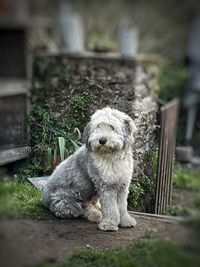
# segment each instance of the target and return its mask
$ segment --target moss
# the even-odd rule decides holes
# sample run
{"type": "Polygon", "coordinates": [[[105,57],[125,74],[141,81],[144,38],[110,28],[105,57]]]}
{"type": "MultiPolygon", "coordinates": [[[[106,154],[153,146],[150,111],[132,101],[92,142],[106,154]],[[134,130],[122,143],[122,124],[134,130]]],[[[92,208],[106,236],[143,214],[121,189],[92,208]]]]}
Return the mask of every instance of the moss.
{"type": "Polygon", "coordinates": [[[91,94],[83,93],[85,94],[80,95],[76,95],[71,98],[70,103],[70,109],[71,121],[69,122],[71,126],[72,130],[73,129],[76,127],[83,131],[83,128],[89,120],[90,116],[90,111],[89,113],[91,101],[93,100],[93,98],[91,94]]]}

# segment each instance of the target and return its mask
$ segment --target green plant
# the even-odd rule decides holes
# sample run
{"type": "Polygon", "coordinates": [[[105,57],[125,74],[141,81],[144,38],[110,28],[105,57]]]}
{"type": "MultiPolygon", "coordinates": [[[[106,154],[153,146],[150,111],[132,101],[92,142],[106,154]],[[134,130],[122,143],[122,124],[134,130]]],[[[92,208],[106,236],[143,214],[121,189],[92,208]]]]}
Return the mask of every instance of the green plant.
{"type": "Polygon", "coordinates": [[[90,48],[94,49],[98,49],[99,48],[104,50],[115,51],[116,51],[116,45],[114,41],[113,43],[113,38],[111,38],[107,36],[104,35],[104,37],[102,34],[98,34],[95,32],[89,39],[88,41],[90,48]]]}
{"type": "Polygon", "coordinates": [[[28,177],[36,177],[40,175],[43,171],[42,167],[37,160],[33,159],[31,163],[32,164],[27,164],[22,167],[18,172],[16,177],[16,181],[20,183],[26,182],[28,177]]]}
{"type": "Polygon", "coordinates": [[[157,144],[156,146],[151,154],[145,160],[145,164],[148,164],[149,173],[141,173],[136,183],[133,182],[130,186],[129,191],[128,204],[128,208],[131,210],[138,208],[143,209],[141,210],[151,209],[151,202],[153,201],[155,184],[155,180],[157,172],[157,165],[158,153],[157,144]],[[149,162],[149,158],[150,156],[150,160],[149,162]]]}
{"type": "Polygon", "coordinates": [[[34,167],[36,167],[37,172],[32,174],[39,176],[40,175],[48,175],[57,164],[75,151],[79,147],[79,143],[77,139],[77,134],[73,132],[70,123],[66,124],[63,120],[57,120],[53,114],[52,107],[46,104],[47,105],[38,104],[36,100],[33,99],[31,116],[30,117],[30,125],[31,129],[30,133],[30,137],[32,149],[32,161],[35,162],[34,167]]]}
{"type": "Polygon", "coordinates": [[[64,161],[66,153],[65,144],[65,139],[62,137],[58,137],[59,148],[61,161],[64,161]]]}
{"type": "Polygon", "coordinates": [[[155,178],[157,174],[158,164],[158,145],[156,145],[151,155],[151,163],[153,175],[154,179],[155,178]]]}
{"type": "Polygon", "coordinates": [[[144,194],[144,190],[139,182],[137,183],[131,184],[129,188],[128,204],[128,208],[131,210],[137,207],[138,203],[140,199],[144,194]]]}
{"type": "MultiPolygon", "coordinates": [[[[69,111],[68,115],[69,119],[66,120],[65,118],[60,116],[57,118],[56,112],[58,112],[54,104],[43,102],[38,99],[45,99],[45,96],[43,95],[39,97],[32,96],[31,100],[32,106],[30,118],[30,138],[32,150],[32,161],[34,161],[38,164],[35,165],[37,171],[33,173],[38,176],[43,175],[49,175],[58,163],[74,152],[81,144],[79,140],[81,136],[80,132],[81,132],[88,121],[90,116],[89,111],[89,106],[92,99],[92,96],[85,93],[82,95],[76,95],[72,96],[69,102],[69,111]]],[[[46,67],[46,63],[44,62],[44,72],[46,67]]],[[[57,78],[61,79],[60,76],[57,78]]]]}

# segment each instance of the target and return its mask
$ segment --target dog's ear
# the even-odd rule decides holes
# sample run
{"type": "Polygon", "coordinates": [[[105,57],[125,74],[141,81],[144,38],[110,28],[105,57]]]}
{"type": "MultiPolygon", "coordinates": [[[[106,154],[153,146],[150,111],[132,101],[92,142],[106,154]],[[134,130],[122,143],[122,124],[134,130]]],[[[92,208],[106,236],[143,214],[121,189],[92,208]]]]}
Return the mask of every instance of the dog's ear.
{"type": "Polygon", "coordinates": [[[90,134],[90,123],[88,123],[85,128],[83,134],[83,141],[86,145],[87,148],[90,149],[90,146],[88,141],[90,134]]]}
{"type": "Polygon", "coordinates": [[[129,135],[134,134],[137,130],[136,126],[135,125],[135,124],[132,119],[126,119],[124,122],[125,131],[127,135],[129,135]]]}
{"type": "Polygon", "coordinates": [[[128,117],[128,118],[124,120],[124,128],[125,136],[129,139],[132,144],[134,140],[134,136],[137,131],[137,129],[135,125],[135,124],[132,119],[128,117]]]}

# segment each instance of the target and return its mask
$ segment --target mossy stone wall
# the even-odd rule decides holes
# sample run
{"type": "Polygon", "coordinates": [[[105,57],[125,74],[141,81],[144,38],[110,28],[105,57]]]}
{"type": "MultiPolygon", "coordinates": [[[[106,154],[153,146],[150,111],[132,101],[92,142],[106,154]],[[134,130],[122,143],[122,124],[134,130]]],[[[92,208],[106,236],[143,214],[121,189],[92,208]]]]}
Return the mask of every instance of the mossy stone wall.
{"type": "MultiPolygon", "coordinates": [[[[34,73],[33,80],[32,98],[36,104],[51,113],[51,118],[57,122],[61,122],[66,131],[72,132],[78,128],[78,131],[82,132],[90,117],[90,115],[98,109],[109,106],[123,111],[131,116],[135,122],[139,130],[135,137],[136,141],[134,147],[134,158],[136,164],[133,179],[134,183],[143,183],[144,190],[140,188],[142,184],[137,184],[137,186],[132,188],[133,192],[138,191],[138,197],[149,198],[144,192],[153,190],[152,186],[155,176],[155,161],[154,157],[155,137],[155,130],[157,106],[154,97],[154,93],[158,88],[156,81],[157,73],[157,62],[146,59],[135,60],[116,56],[78,55],[60,55],[56,56],[40,55],[35,58],[33,72],[34,73]]],[[[144,200],[142,206],[146,206],[144,200]]],[[[150,196],[150,201],[152,200],[152,196],[150,196]]]]}

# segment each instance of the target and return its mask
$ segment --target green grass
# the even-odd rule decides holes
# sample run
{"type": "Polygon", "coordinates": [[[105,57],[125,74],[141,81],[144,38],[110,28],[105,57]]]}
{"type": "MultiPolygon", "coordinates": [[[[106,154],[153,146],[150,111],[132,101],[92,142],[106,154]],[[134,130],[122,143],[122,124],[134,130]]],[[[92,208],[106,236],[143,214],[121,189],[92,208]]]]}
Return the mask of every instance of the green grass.
{"type": "Polygon", "coordinates": [[[167,213],[168,213],[173,216],[186,216],[190,215],[190,208],[184,205],[178,204],[174,205],[170,205],[167,211],[167,213]]]}
{"type": "Polygon", "coordinates": [[[21,183],[21,184],[14,181],[8,181],[1,181],[0,184],[0,217],[24,218],[31,218],[44,219],[53,217],[49,212],[40,205],[41,192],[39,191],[27,182],[21,183]]]}
{"type": "Polygon", "coordinates": [[[192,215],[193,212],[199,212],[200,206],[200,170],[196,169],[190,169],[182,167],[179,165],[175,165],[172,178],[173,180],[173,186],[178,190],[175,194],[173,191],[173,197],[176,201],[172,201],[172,205],[170,205],[167,212],[171,215],[180,216],[187,216],[192,215]],[[184,199],[183,204],[181,199],[183,199],[186,191],[188,191],[189,195],[184,199]]]}
{"type": "Polygon", "coordinates": [[[197,252],[195,248],[187,248],[183,246],[176,245],[166,241],[157,241],[152,243],[140,242],[134,246],[131,246],[126,249],[118,250],[94,250],[84,251],[74,254],[69,260],[64,263],[51,263],[47,262],[38,266],[43,267],[90,267],[94,266],[99,267],[164,267],[181,267],[185,266],[190,267],[195,267],[200,266],[200,259],[197,252]]]}
{"type": "Polygon", "coordinates": [[[178,165],[176,165],[174,169],[173,176],[173,182],[176,187],[184,188],[189,189],[196,190],[200,190],[200,170],[196,169],[190,169],[184,168],[178,165]]]}

